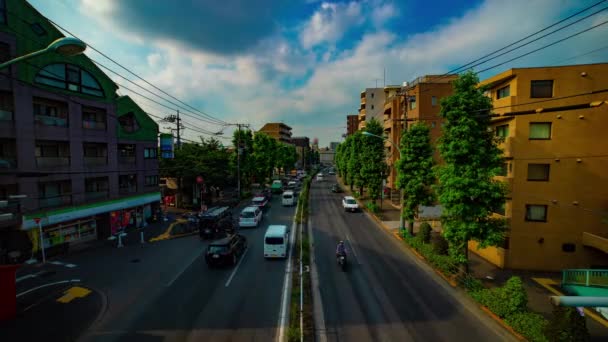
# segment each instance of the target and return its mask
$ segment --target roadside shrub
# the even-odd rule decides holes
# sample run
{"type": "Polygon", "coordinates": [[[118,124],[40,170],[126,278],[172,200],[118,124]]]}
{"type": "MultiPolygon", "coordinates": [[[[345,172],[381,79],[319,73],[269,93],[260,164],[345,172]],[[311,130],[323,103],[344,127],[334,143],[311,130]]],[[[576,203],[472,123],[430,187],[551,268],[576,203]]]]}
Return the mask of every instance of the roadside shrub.
{"type": "Polygon", "coordinates": [[[542,315],[531,312],[517,312],[508,316],[505,321],[509,326],[532,342],[565,341],[583,341],[581,340],[568,339],[566,340],[555,340],[547,337],[543,332],[548,322],[542,315]]]}
{"type": "Polygon", "coordinates": [[[437,254],[442,255],[448,255],[449,253],[449,244],[447,240],[441,235],[439,234],[434,237],[431,241],[432,243],[433,249],[437,254]]]}
{"type": "Polygon", "coordinates": [[[481,280],[480,280],[476,278],[472,275],[471,274],[467,274],[461,278],[459,282],[460,284],[467,292],[472,293],[480,291],[484,289],[485,288],[481,280]]]}
{"type": "Polygon", "coordinates": [[[500,317],[504,318],[515,313],[519,313],[527,311],[527,294],[519,277],[513,276],[501,287],[490,289],[483,289],[471,293],[471,296],[481,304],[489,308],[494,313],[500,317]]]}
{"type": "Polygon", "coordinates": [[[372,202],[368,202],[366,205],[366,206],[372,213],[376,214],[380,212],[380,208],[379,207],[376,203],[372,202]]]}
{"type": "Polygon", "coordinates": [[[423,222],[420,226],[419,235],[420,233],[420,239],[421,239],[423,243],[427,243],[428,244],[431,240],[432,227],[431,227],[429,223],[425,222],[423,222]]]}
{"type": "Polygon", "coordinates": [[[551,319],[548,323],[545,329],[545,334],[550,341],[568,341],[585,342],[590,340],[590,336],[586,326],[586,322],[584,317],[580,315],[576,308],[557,306],[553,310],[553,315],[551,319]]]}

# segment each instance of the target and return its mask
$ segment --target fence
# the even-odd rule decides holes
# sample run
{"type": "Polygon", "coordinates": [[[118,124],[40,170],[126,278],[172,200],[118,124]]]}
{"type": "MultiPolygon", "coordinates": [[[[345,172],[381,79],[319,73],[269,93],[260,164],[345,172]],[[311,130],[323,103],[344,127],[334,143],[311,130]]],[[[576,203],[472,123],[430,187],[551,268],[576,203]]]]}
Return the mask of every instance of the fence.
{"type": "Polygon", "coordinates": [[[590,286],[603,287],[608,288],[608,269],[569,269],[562,271],[562,285],[577,285],[590,286]]]}

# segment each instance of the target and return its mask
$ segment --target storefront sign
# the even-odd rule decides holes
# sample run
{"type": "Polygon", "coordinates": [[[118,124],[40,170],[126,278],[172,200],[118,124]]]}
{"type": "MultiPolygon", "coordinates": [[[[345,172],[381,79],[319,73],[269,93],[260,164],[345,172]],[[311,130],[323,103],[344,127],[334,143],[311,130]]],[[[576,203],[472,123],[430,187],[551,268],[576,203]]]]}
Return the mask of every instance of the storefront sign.
{"type": "Polygon", "coordinates": [[[174,143],[173,134],[164,133],[160,135],[160,144],[161,158],[166,159],[173,159],[174,157],[174,143]]]}
{"type": "Polygon", "coordinates": [[[25,215],[22,229],[27,230],[38,227],[33,218],[40,217],[42,226],[47,226],[66,221],[95,215],[112,211],[120,210],[126,208],[130,208],[160,201],[160,193],[152,193],[143,195],[97,203],[97,204],[77,206],[77,207],[54,210],[41,214],[36,214],[29,216],[25,215]]]}

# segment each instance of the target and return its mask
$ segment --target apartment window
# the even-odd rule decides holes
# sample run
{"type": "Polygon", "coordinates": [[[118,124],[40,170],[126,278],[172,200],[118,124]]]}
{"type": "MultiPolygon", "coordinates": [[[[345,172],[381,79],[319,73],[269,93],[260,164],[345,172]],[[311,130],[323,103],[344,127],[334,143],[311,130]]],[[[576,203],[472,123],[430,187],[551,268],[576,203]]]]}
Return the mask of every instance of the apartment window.
{"type": "Polygon", "coordinates": [[[501,125],[496,127],[496,136],[503,138],[507,138],[509,135],[509,126],[508,124],[506,125],[501,125]]]}
{"type": "Polygon", "coordinates": [[[432,104],[432,106],[436,106],[437,104],[437,97],[433,96],[432,96],[431,100],[432,104]]]}
{"type": "Polygon", "coordinates": [[[91,193],[106,192],[109,190],[109,181],[108,177],[97,177],[93,178],[89,178],[85,179],[85,190],[87,193],[91,193]]]}
{"type": "Polygon", "coordinates": [[[531,98],[549,98],[553,97],[553,80],[532,80],[531,83],[531,98]]]}
{"type": "Polygon", "coordinates": [[[416,98],[417,97],[413,96],[409,98],[409,106],[410,110],[416,109],[416,98]]]}
{"type": "Polygon", "coordinates": [[[145,185],[148,186],[158,186],[159,184],[159,179],[157,175],[152,175],[154,176],[145,176],[145,185]]]}
{"type": "Polygon", "coordinates": [[[374,105],[372,103],[371,108],[373,111],[374,109],[374,105]]]}
{"type": "Polygon", "coordinates": [[[529,126],[529,139],[534,140],[534,139],[539,140],[544,140],[551,139],[551,130],[552,126],[551,122],[532,122],[529,126]]]}
{"type": "Polygon", "coordinates": [[[547,220],[547,205],[526,205],[526,215],[525,219],[526,221],[535,222],[546,222],[547,220]]]}
{"type": "Polygon", "coordinates": [[[14,112],[13,99],[13,94],[10,92],[0,91],[0,121],[13,121],[14,117],[13,112],[14,112]]]}
{"type": "Polygon", "coordinates": [[[37,141],[35,149],[35,156],[38,157],[59,158],[62,157],[69,157],[69,144],[64,142],[44,141],[37,141]]]}
{"type": "Polygon", "coordinates": [[[562,251],[564,252],[571,253],[576,251],[576,245],[573,243],[564,243],[566,244],[562,244],[562,251]]]}
{"type": "Polygon", "coordinates": [[[105,110],[97,108],[89,107],[82,107],[82,127],[86,129],[91,129],[106,130],[106,114],[105,110]]]}
{"type": "Polygon", "coordinates": [[[48,33],[47,32],[42,26],[40,23],[33,23],[35,24],[31,24],[30,27],[34,33],[38,35],[39,36],[44,36],[48,33]]]}
{"type": "Polygon", "coordinates": [[[118,118],[120,124],[122,128],[125,132],[130,133],[137,131],[139,128],[139,126],[134,114],[134,113],[130,112],[118,118]]]}
{"type": "Polygon", "coordinates": [[[127,175],[119,175],[119,191],[122,193],[132,193],[137,191],[137,182],[136,175],[134,174],[129,174],[127,175]]]}
{"type": "Polygon", "coordinates": [[[77,66],[70,64],[56,63],[45,66],[35,77],[35,82],[41,84],[94,96],[103,97],[104,95],[103,91],[99,83],[93,75],[77,66]]]}
{"type": "Polygon", "coordinates": [[[33,104],[34,118],[36,123],[46,126],[50,126],[67,127],[69,123],[68,120],[68,113],[67,104],[63,102],[40,98],[33,98],[33,104]]]}
{"type": "Polygon", "coordinates": [[[436,122],[433,121],[431,124],[431,128],[435,128],[436,126],[436,122]]]}
{"type": "Polygon", "coordinates": [[[498,89],[496,93],[496,98],[499,99],[504,98],[510,96],[510,85],[508,85],[504,87],[498,89]]]}
{"type": "Polygon", "coordinates": [[[15,168],[17,159],[16,158],[16,143],[14,139],[0,139],[0,169],[8,169],[15,168]]]}
{"type": "Polygon", "coordinates": [[[120,144],[122,145],[118,145],[119,152],[119,156],[122,157],[135,157],[135,152],[136,146],[132,144],[120,144]]]}
{"type": "Polygon", "coordinates": [[[144,159],[157,159],[158,157],[158,149],[156,148],[144,148],[144,159]]]}
{"type": "Polygon", "coordinates": [[[371,93],[371,97],[373,100],[374,96],[374,93],[371,93]]]}
{"type": "Polygon", "coordinates": [[[528,164],[528,175],[527,180],[530,181],[549,181],[550,165],[551,164],[528,164]]]}
{"type": "Polygon", "coordinates": [[[84,156],[87,157],[107,157],[107,148],[106,144],[102,143],[83,143],[84,156]]]}
{"type": "Polygon", "coordinates": [[[6,0],[0,0],[0,24],[6,24],[7,22],[7,13],[6,4],[6,0]]]}
{"type": "Polygon", "coordinates": [[[39,207],[44,208],[65,206],[71,204],[71,181],[65,180],[66,181],[52,182],[44,182],[38,184],[39,203],[39,207]]]}

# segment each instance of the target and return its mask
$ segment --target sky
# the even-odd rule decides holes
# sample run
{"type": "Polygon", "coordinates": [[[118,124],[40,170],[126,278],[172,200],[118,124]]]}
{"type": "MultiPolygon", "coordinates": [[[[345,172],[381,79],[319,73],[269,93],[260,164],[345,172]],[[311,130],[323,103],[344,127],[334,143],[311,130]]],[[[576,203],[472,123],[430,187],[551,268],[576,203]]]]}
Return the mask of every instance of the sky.
{"type": "MultiPolygon", "coordinates": [[[[395,1],[385,0],[324,1],[310,0],[182,0],[164,1],[130,0],[30,0],[31,4],[43,14],[152,84],[202,112],[230,123],[246,123],[257,131],[267,122],[284,122],[293,128],[293,135],[319,139],[320,146],[327,146],[332,141],[339,141],[346,130],[346,114],[357,114],[360,92],[366,88],[409,81],[426,74],[442,74],[475,60],[598,2],[598,0],[436,0],[432,1],[408,0],[395,1]]],[[[607,62],[608,58],[608,23],[550,47],[478,74],[482,80],[510,68],[607,62]]],[[[608,20],[608,10],[472,69],[480,71],[608,20]]],[[[224,131],[222,142],[228,145],[232,127],[224,127],[201,120],[198,112],[191,110],[184,118],[186,138],[198,141],[202,134],[188,127],[195,126],[209,132],[224,131]]],[[[171,110],[120,87],[119,94],[130,95],[148,113],[159,116],[171,115],[171,110]]],[[[167,97],[89,48],[85,54],[160,96],[167,97]]],[[[114,75],[108,74],[116,81],[172,108],[176,107],[114,75]]],[[[605,2],[574,18],[570,22],[605,8],[605,2]]],[[[552,32],[557,26],[542,33],[552,32]]]]}

